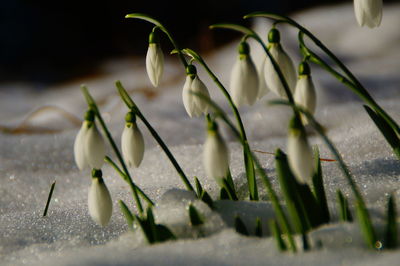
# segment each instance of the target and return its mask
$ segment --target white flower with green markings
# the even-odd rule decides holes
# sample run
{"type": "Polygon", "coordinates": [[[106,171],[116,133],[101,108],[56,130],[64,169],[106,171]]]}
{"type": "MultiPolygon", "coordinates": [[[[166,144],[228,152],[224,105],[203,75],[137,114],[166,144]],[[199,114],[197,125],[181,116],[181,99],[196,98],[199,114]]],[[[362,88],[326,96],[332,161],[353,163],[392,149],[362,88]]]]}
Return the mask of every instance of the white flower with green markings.
{"type": "Polygon", "coordinates": [[[370,28],[372,28],[380,26],[382,19],[382,11],[383,1],[381,0],[354,0],[354,8],[357,21],[360,26],[367,26],[370,28]]]}
{"type": "Polygon", "coordinates": [[[139,167],[141,163],[144,156],[145,147],[144,140],[143,136],[139,128],[137,127],[135,114],[133,112],[129,112],[126,116],[126,121],[124,129],[121,138],[121,142],[122,154],[129,167],[139,167]]]}
{"type": "Polygon", "coordinates": [[[158,87],[162,77],[164,69],[164,56],[159,43],[158,36],[155,32],[151,32],[149,36],[149,45],[146,57],[146,68],[148,76],[150,80],[154,87],[158,87]]]}
{"type": "MultiPolygon", "coordinates": [[[[299,76],[297,82],[295,91],[294,98],[296,104],[302,107],[311,114],[314,115],[316,107],[316,94],[314,85],[312,80],[310,68],[306,62],[302,62],[299,66],[299,76]]],[[[304,124],[308,124],[307,118],[303,115],[301,115],[304,124]]]]}
{"type": "Polygon", "coordinates": [[[192,65],[188,65],[186,69],[187,74],[185,83],[183,87],[182,95],[184,106],[187,112],[190,117],[197,117],[203,114],[206,114],[208,110],[208,105],[207,101],[198,95],[209,98],[210,96],[207,88],[205,85],[198,77],[196,68],[192,65]]]}
{"type": "Polygon", "coordinates": [[[89,213],[93,221],[95,221],[98,225],[102,226],[106,226],[109,222],[112,214],[112,201],[110,193],[105,184],[103,179],[101,170],[94,169],[92,172],[92,181],[91,186],[89,190],[88,197],[88,205],[89,213]]]}
{"type": "Polygon", "coordinates": [[[257,70],[255,65],[250,55],[250,48],[247,42],[242,41],[239,45],[239,55],[237,60],[233,67],[231,74],[230,81],[230,87],[231,95],[232,99],[236,106],[249,105],[253,105],[257,99],[259,88],[259,80],[257,70]]]}

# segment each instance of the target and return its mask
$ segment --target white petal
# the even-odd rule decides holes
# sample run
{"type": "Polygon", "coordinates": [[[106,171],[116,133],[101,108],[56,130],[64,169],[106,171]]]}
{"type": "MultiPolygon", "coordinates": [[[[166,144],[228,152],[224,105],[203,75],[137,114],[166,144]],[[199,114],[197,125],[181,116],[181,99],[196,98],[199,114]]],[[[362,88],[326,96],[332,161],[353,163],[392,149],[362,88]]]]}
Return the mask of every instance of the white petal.
{"type": "Polygon", "coordinates": [[[188,74],[183,88],[182,95],[184,105],[187,112],[190,117],[196,116],[200,116],[202,113],[206,113],[208,109],[208,104],[198,96],[189,92],[191,91],[195,93],[199,93],[204,95],[210,97],[208,90],[204,84],[197,76],[193,80],[188,74]]]}
{"type": "Polygon", "coordinates": [[[146,57],[146,68],[148,76],[150,80],[154,87],[157,87],[162,77],[164,69],[164,56],[162,51],[160,47],[160,45],[152,43],[151,43],[148,48],[147,54],[146,57]]]}
{"type": "MultiPolygon", "coordinates": [[[[210,96],[207,88],[203,82],[196,76],[192,83],[192,90],[206,97],[210,98],[210,96]]],[[[200,97],[196,95],[194,95],[194,100],[196,107],[198,115],[198,116],[202,114],[202,113],[206,114],[208,110],[208,104],[205,100],[200,97]]]]}
{"type": "Polygon", "coordinates": [[[97,128],[96,124],[94,122],[93,125],[89,128],[85,137],[85,149],[84,147],[86,159],[91,168],[100,169],[103,164],[105,155],[105,146],[103,138],[97,128]]]}
{"type": "Polygon", "coordinates": [[[364,26],[365,25],[371,28],[377,27],[381,24],[382,16],[382,0],[354,0],[354,8],[357,21],[360,26],[364,26]]]}
{"type": "MultiPolygon", "coordinates": [[[[293,62],[283,49],[280,44],[274,44],[270,46],[269,50],[272,56],[275,60],[279,66],[285,78],[292,93],[294,92],[296,83],[296,73],[295,68],[293,62]]],[[[283,98],[287,98],[284,88],[279,77],[274,68],[272,63],[267,56],[264,72],[266,83],[269,89],[279,96],[283,98]]]]}
{"type": "Polygon", "coordinates": [[[218,133],[208,133],[208,135],[204,147],[203,160],[205,171],[208,177],[213,177],[220,185],[222,179],[226,177],[229,167],[229,154],[228,149],[224,141],[218,133]]]}
{"type": "Polygon", "coordinates": [[[111,218],[112,212],[112,202],[110,194],[105,184],[97,178],[92,178],[92,183],[88,195],[88,205],[89,213],[92,219],[98,224],[102,226],[106,226],[111,218]]]}
{"type": "Polygon", "coordinates": [[[239,57],[234,66],[231,73],[230,83],[230,87],[232,99],[234,103],[238,106],[245,105],[245,104],[252,105],[256,100],[258,95],[259,85],[259,80],[257,70],[250,56],[246,56],[243,58],[239,57]]]}
{"type": "Polygon", "coordinates": [[[87,162],[84,150],[84,145],[85,137],[87,133],[87,123],[85,120],[82,125],[75,139],[74,146],[74,156],[76,164],[80,170],[82,170],[86,167],[88,166],[88,162],[87,162]]]}
{"type": "MultiPolygon", "coordinates": [[[[316,96],[315,89],[311,76],[307,75],[303,75],[298,79],[294,96],[294,99],[296,103],[304,108],[313,115],[315,113],[316,103],[316,96]]],[[[308,123],[307,119],[303,116],[302,117],[303,122],[308,123]]]]}
{"type": "Polygon", "coordinates": [[[256,98],[260,99],[264,96],[270,91],[266,83],[265,78],[265,74],[264,76],[265,70],[266,59],[265,58],[261,65],[258,72],[259,74],[259,88],[258,97],[256,98]]]}
{"type": "Polygon", "coordinates": [[[123,157],[130,167],[139,167],[144,155],[144,141],[143,136],[141,132],[135,122],[129,127],[125,126],[121,139],[121,144],[123,157]]]}
{"type": "Polygon", "coordinates": [[[290,167],[298,181],[302,183],[306,182],[311,183],[312,181],[312,176],[314,172],[314,163],[313,158],[312,151],[308,143],[305,133],[301,133],[297,131],[293,132],[289,131],[287,146],[288,159],[290,167]]]}

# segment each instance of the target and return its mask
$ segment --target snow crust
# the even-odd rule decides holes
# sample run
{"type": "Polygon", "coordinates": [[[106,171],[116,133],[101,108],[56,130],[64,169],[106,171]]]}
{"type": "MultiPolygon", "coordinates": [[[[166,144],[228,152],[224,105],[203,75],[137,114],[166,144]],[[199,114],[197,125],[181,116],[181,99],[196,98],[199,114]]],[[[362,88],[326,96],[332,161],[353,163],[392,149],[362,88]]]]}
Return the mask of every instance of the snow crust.
{"type": "MultiPolygon", "coordinates": [[[[131,171],[134,180],[157,204],[155,211],[156,221],[167,226],[178,236],[180,240],[149,246],[140,231],[130,232],[116,202],[121,198],[135,211],[128,187],[109,166],[103,166],[103,176],[112,196],[114,209],[110,224],[104,228],[97,226],[90,218],[87,208],[87,193],[90,183],[90,171],[79,172],[73,160],[73,143],[79,129],[56,114],[48,112],[30,121],[32,127],[62,130],[54,134],[0,134],[0,265],[226,265],[398,265],[400,255],[399,251],[372,252],[365,247],[357,224],[343,224],[335,222],[317,229],[310,233],[313,250],[299,254],[279,253],[265,223],[275,215],[268,201],[257,202],[243,201],[239,202],[217,201],[215,211],[187,192],[172,166],[141,122],[137,123],[144,135],[147,147],[141,167],[131,171]],[[242,236],[232,230],[235,215],[240,215],[250,232],[254,232],[255,218],[262,217],[264,238],[242,236]],[[189,203],[193,204],[205,219],[205,225],[195,228],[190,225],[187,210],[189,203]],[[57,183],[47,218],[42,215],[50,186],[55,179],[57,183]]],[[[166,58],[165,74],[154,100],[140,89],[152,87],[145,73],[144,57],[130,61],[121,59],[104,66],[105,75],[85,81],[96,99],[117,143],[120,143],[126,109],[116,94],[113,83],[117,78],[129,89],[142,111],[167,144],[189,178],[197,176],[212,196],[217,198],[218,190],[215,181],[205,176],[202,161],[202,150],[205,137],[205,122],[201,119],[190,119],[183,108],[181,94],[184,78],[181,66],[170,57],[166,58]]],[[[316,117],[325,127],[349,166],[366,200],[379,234],[382,234],[387,196],[393,192],[400,207],[400,165],[390,148],[363,109],[362,104],[351,92],[317,67],[313,67],[312,71],[318,97],[316,117]]],[[[385,5],[382,27],[372,30],[357,27],[351,4],[337,6],[329,6],[298,13],[295,18],[317,36],[345,62],[383,107],[396,121],[400,121],[399,91],[400,77],[400,31],[400,5],[385,5]]],[[[0,91],[0,124],[11,127],[19,124],[30,111],[45,105],[55,105],[81,117],[86,107],[77,82],[40,91],[32,90],[29,84],[7,84],[0,91]]],[[[251,149],[272,152],[279,147],[285,150],[287,122],[290,114],[286,108],[266,106],[265,99],[253,106],[240,109],[249,136],[251,149]]],[[[323,162],[323,169],[330,210],[337,222],[335,191],[340,188],[349,198],[353,209],[351,191],[335,163],[323,162]]],[[[222,127],[224,136],[229,142],[232,175],[242,199],[247,198],[247,192],[241,148],[230,132],[222,127]]],[[[236,42],[223,48],[206,58],[209,66],[218,73],[223,84],[229,84],[230,67],[236,58],[236,42]]],[[[295,41],[296,32],[286,27],[280,27],[285,48],[298,64],[299,58],[295,41]]],[[[218,89],[199,67],[199,75],[208,86],[211,96],[227,110],[229,109],[218,89]]],[[[259,153],[259,158],[276,188],[273,156],[259,153]]],[[[320,145],[322,157],[332,158],[331,153],[311,131],[311,143],[320,145]]],[[[266,36],[268,21],[259,18],[254,26],[259,32],[266,36]]],[[[260,63],[263,55],[259,47],[252,43],[254,59],[260,63]]],[[[264,188],[260,182],[260,194],[266,200],[264,188]]],[[[107,154],[115,156],[109,148],[107,154]]],[[[270,93],[267,99],[276,98],[270,93]]]]}

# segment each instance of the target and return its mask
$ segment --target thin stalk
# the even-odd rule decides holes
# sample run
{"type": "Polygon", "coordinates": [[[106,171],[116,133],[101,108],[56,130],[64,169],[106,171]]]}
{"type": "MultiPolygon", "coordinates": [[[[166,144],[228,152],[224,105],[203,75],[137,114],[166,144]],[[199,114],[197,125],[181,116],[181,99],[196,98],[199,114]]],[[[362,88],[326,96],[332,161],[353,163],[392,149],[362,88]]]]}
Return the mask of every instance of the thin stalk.
{"type": "Polygon", "coordinates": [[[105,159],[105,161],[111,165],[114,169],[121,177],[123,180],[127,182],[131,189],[133,194],[133,192],[136,188],[138,192],[142,197],[143,197],[150,206],[154,206],[154,203],[134,182],[131,182],[131,181],[128,177],[117,165],[110,157],[106,156],[105,159]]]}
{"type": "Polygon", "coordinates": [[[245,144],[243,148],[244,157],[245,161],[246,174],[248,179],[250,196],[250,200],[258,200],[258,193],[256,179],[255,180],[254,164],[249,155],[250,148],[248,142],[245,130],[240,114],[229,93],[214,73],[208,66],[201,56],[193,50],[187,48],[182,50],[184,51],[182,52],[190,56],[203,66],[206,71],[219,88],[228,101],[231,108],[233,112],[239,126],[240,135],[243,140],[245,144]]]}
{"type": "MultiPolygon", "coordinates": [[[[111,145],[111,146],[115,153],[122,167],[124,172],[129,180],[129,182],[133,183],[133,182],[126,165],[120,152],[114,140],[105,123],[93,98],[90,94],[86,86],[82,85],[81,88],[88,105],[95,113],[102,127],[105,134],[111,145]]],[[[141,216],[143,213],[143,209],[142,204],[138,195],[138,192],[136,186],[133,186],[133,194],[138,210],[141,216]]]]}
{"type": "Polygon", "coordinates": [[[177,43],[172,36],[165,26],[159,22],[159,21],[152,17],[148,15],[140,13],[132,13],[126,15],[125,18],[132,18],[144,20],[153,24],[156,26],[165,33],[168,38],[176,50],[177,50],[179,58],[184,66],[185,66],[185,70],[188,64],[177,43]]]}
{"type": "Polygon", "coordinates": [[[189,191],[195,191],[185,174],[168,148],[156,131],[154,129],[141,112],[138,106],[134,102],[124,88],[121,82],[117,80],[116,86],[120,95],[122,99],[130,110],[131,110],[138,116],[148,129],[153,137],[157,142],[163,150],[175,168],[184,184],[189,191]]]}
{"type": "Polygon", "coordinates": [[[48,197],[44,211],[43,216],[43,217],[47,216],[47,214],[50,203],[53,193],[56,183],[56,181],[54,181],[51,186],[48,196],[48,197]]]}

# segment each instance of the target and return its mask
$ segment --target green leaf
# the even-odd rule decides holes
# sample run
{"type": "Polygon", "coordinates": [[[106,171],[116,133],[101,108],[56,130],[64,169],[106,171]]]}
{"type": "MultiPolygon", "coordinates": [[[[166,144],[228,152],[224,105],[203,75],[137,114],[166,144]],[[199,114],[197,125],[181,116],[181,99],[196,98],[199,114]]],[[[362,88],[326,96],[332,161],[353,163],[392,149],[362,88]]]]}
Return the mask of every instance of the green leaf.
{"type": "Polygon", "coordinates": [[[216,28],[225,29],[230,29],[236,31],[244,33],[242,34],[251,35],[255,35],[255,32],[252,30],[244,26],[236,24],[222,23],[218,24],[214,24],[209,26],[210,29],[218,29],[216,28]]]}
{"type": "Polygon", "coordinates": [[[198,178],[195,175],[194,179],[195,179],[196,192],[198,197],[200,198],[203,192],[203,188],[198,178]]]}
{"type": "Polygon", "coordinates": [[[255,170],[254,169],[254,163],[252,157],[250,153],[250,151],[247,141],[243,151],[244,153],[244,157],[246,174],[248,182],[249,191],[250,195],[250,200],[258,201],[259,200],[258,193],[255,170]]]}
{"type": "Polygon", "coordinates": [[[245,225],[239,216],[236,216],[234,222],[235,230],[240,234],[248,236],[249,234],[247,229],[245,225]]]}
{"type": "Polygon", "coordinates": [[[386,140],[392,148],[397,157],[400,158],[400,142],[399,138],[396,133],[391,126],[387,123],[385,119],[377,113],[373,111],[370,107],[364,105],[364,107],[368,114],[380,131],[386,140]]]}
{"type": "Polygon", "coordinates": [[[268,224],[272,235],[276,241],[277,246],[280,251],[286,251],[287,249],[287,247],[283,239],[282,238],[282,234],[280,229],[279,226],[275,220],[270,220],[268,224]]]}
{"type": "Polygon", "coordinates": [[[259,237],[262,237],[263,236],[262,223],[261,219],[258,217],[257,216],[256,220],[255,235],[259,237]]]}
{"type": "Polygon", "coordinates": [[[159,21],[152,17],[146,14],[140,13],[131,13],[126,15],[125,18],[132,18],[144,20],[149,22],[159,27],[163,27],[161,23],[159,21]]]}
{"type": "Polygon", "coordinates": [[[317,146],[316,146],[314,150],[315,168],[315,173],[312,179],[314,195],[321,211],[322,216],[321,218],[321,222],[324,223],[329,223],[330,219],[330,215],[328,206],[324,187],[323,182],[323,177],[321,163],[319,150],[317,146]]]}
{"type": "Polygon", "coordinates": [[[339,213],[339,217],[342,222],[352,222],[353,220],[353,218],[350,211],[347,198],[344,196],[340,190],[338,190],[336,194],[337,194],[337,198],[339,213]]]}
{"type": "Polygon", "coordinates": [[[229,194],[226,189],[227,188],[221,187],[220,192],[220,200],[230,200],[230,198],[229,194]]]}
{"type": "Polygon", "coordinates": [[[358,220],[360,225],[361,231],[363,234],[366,243],[370,248],[375,249],[377,248],[376,244],[379,244],[376,237],[375,231],[372,224],[369,214],[367,210],[362,202],[357,201],[356,208],[358,220]]]}
{"type": "Polygon", "coordinates": [[[189,214],[190,222],[192,226],[196,226],[204,224],[204,220],[202,216],[199,213],[195,207],[191,204],[189,204],[188,210],[189,214]]]}
{"type": "Polygon", "coordinates": [[[157,242],[163,242],[171,240],[176,240],[177,238],[167,227],[161,224],[157,224],[156,226],[157,234],[157,242]]]}
{"type": "Polygon", "coordinates": [[[211,197],[208,193],[208,192],[204,190],[201,195],[201,198],[199,198],[211,208],[209,209],[214,209],[214,203],[211,197]]]}
{"type": "Polygon", "coordinates": [[[121,211],[123,214],[126,220],[128,227],[128,228],[132,230],[133,228],[134,217],[129,209],[125,203],[121,200],[119,200],[119,204],[121,211]]]}
{"type": "Polygon", "coordinates": [[[227,178],[225,178],[221,181],[223,181],[223,187],[225,190],[227,194],[229,199],[235,201],[239,200],[238,199],[237,194],[236,196],[236,191],[231,186],[227,180],[227,178]]]}
{"type": "Polygon", "coordinates": [[[389,198],[387,210],[387,223],[385,233],[385,237],[384,246],[389,249],[393,249],[397,247],[398,245],[398,232],[396,219],[397,219],[396,205],[395,203],[393,193],[389,198]]]}

